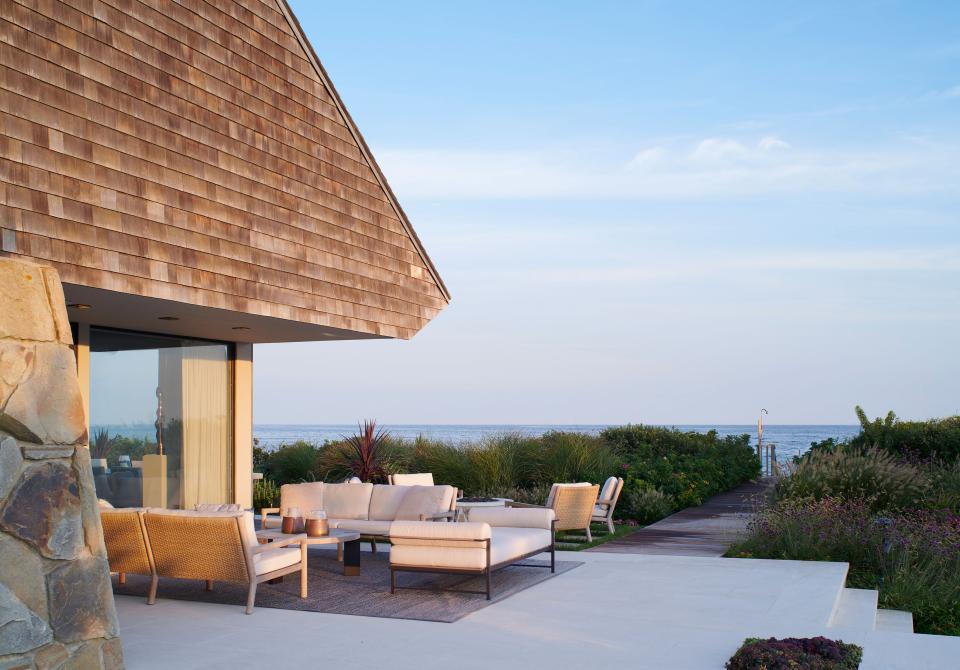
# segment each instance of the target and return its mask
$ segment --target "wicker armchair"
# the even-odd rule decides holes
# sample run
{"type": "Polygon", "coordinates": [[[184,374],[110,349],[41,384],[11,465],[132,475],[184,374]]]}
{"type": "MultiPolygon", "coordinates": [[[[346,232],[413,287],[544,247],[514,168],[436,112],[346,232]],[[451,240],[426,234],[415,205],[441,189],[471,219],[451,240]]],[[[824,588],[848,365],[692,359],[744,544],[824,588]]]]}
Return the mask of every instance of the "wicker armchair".
{"type": "MultiPolygon", "coordinates": [[[[590,526],[595,505],[600,487],[589,483],[578,483],[574,484],[554,484],[551,488],[545,507],[554,510],[556,522],[555,531],[574,530],[584,530],[589,543],[593,541],[590,526]]],[[[511,507],[542,507],[540,506],[514,502],[510,502],[506,504],[511,507]]]]}
{"type": "Polygon", "coordinates": [[[609,477],[604,484],[594,508],[592,518],[592,522],[605,523],[608,529],[611,534],[615,532],[613,521],[613,515],[624,484],[623,478],[609,477]]]}
{"type": "Polygon", "coordinates": [[[155,589],[157,577],[152,554],[143,519],[143,510],[138,508],[122,508],[118,509],[101,507],[99,511],[110,571],[118,573],[118,580],[121,585],[125,583],[127,573],[151,576],[151,589],[155,589]]]}
{"type": "MultiPolygon", "coordinates": [[[[307,547],[304,534],[293,535],[289,538],[263,545],[258,543],[251,513],[213,512],[209,513],[175,510],[152,510],[142,515],[157,574],[161,576],[205,581],[208,590],[212,590],[214,581],[223,581],[248,585],[247,614],[253,613],[257,584],[296,572],[300,572],[300,598],[307,598],[307,547]]],[[[154,604],[158,585],[154,578],[148,598],[148,604],[154,604]]]]}

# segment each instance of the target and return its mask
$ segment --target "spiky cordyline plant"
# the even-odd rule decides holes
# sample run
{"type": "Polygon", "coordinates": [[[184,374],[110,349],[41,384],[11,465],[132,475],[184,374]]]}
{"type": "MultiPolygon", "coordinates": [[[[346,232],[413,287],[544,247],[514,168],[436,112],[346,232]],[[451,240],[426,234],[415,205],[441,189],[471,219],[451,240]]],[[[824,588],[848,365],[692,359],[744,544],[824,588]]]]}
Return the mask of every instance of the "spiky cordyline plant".
{"type": "Polygon", "coordinates": [[[104,428],[98,428],[93,435],[93,439],[90,443],[90,452],[91,458],[107,458],[110,450],[110,438],[108,430],[104,428]]]}
{"type": "Polygon", "coordinates": [[[345,438],[342,450],[344,458],[353,474],[364,482],[369,482],[374,478],[384,479],[386,475],[381,458],[381,449],[388,438],[388,433],[382,429],[377,429],[375,420],[365,420],[359,428],[359,434],[345,438]]]}

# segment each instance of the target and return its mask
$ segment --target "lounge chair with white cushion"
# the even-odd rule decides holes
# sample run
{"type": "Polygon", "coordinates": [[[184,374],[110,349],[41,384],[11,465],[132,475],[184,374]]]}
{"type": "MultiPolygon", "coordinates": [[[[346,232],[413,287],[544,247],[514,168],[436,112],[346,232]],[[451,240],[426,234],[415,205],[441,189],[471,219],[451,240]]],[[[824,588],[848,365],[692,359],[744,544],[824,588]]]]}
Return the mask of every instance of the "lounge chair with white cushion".
{"type": "Polygon", "coordinates": [[[606,523],[608,529],[611,534],[615,532],[613,520],[613,515],[624,484],[624,479],[610,476],[605,482],[601,490],[595,505],[592,517],[592,522],[606,523]]]}
{"type": "Polygon", "coordinates": [[[434,523],[414,521],[395,521],[392,525],[390,539],[393,546],[390,553],[391,573],[391,594],[397,591],[397,574],[401,572],[417,572],[476,575],[485,577],[486,585],[484,592],[488,601],[492,596],[491,576],[493,572],[540,553],[550,552],[550,571],[555,572],[554,512],[549,509],[476,508],[471,511],[471,521],[459,523],[434,523]]]}
{"type": "MultiPolygon", "coordinates": [[[[206,589],[211,591],[216,580],[248,585],[246,614],[253,613],[257,584],[297,572],[300,572],[300,598],[307,598],[307,547],[304,533],[267,544],[259,544],[256,536],[252,512],[209,512],[151,509],[142,516],[157,576],[206,581],[206,589]]],[[[155,602],[158,584],[154,578],[148,597],[148,605],[155,602]]]]}

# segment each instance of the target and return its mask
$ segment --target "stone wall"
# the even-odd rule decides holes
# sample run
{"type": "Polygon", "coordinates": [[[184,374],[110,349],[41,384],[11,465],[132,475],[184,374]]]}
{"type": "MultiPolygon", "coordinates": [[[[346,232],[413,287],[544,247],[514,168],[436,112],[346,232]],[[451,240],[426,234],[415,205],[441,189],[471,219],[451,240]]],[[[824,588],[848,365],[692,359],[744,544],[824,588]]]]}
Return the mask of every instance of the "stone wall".
{"type": "Polygon", "coordinates": [[[61,283],[55,269],[13,259],[0,257],[0,670],[19,668],[122,668],[121,644],[93,482],[82,401],[61,283]]]}

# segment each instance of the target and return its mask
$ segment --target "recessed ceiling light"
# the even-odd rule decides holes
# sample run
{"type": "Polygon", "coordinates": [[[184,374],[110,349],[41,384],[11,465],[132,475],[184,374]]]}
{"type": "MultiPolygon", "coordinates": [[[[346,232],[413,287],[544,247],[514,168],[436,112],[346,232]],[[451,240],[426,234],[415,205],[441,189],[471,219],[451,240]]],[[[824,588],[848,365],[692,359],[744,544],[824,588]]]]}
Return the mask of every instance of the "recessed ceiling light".
{"type": "Polygon", "coordinates": [[[162,316],[157,318],[160,320],[169,321],[178,321],[180,317],[170,316],[162,316]]]}
{"type": "Polygon", "coordinates": [[[249,327],[241,326],[235,326],[231,328],[233,329],[231,330],[242,331],[247,331],[251,329],[249,327]]]}
{"type": "Polygon", "coordinates": [[[91,305],[83,303],[68,303],[66,307],[74,309],[83,310],[90,309],[91,305]]]}

